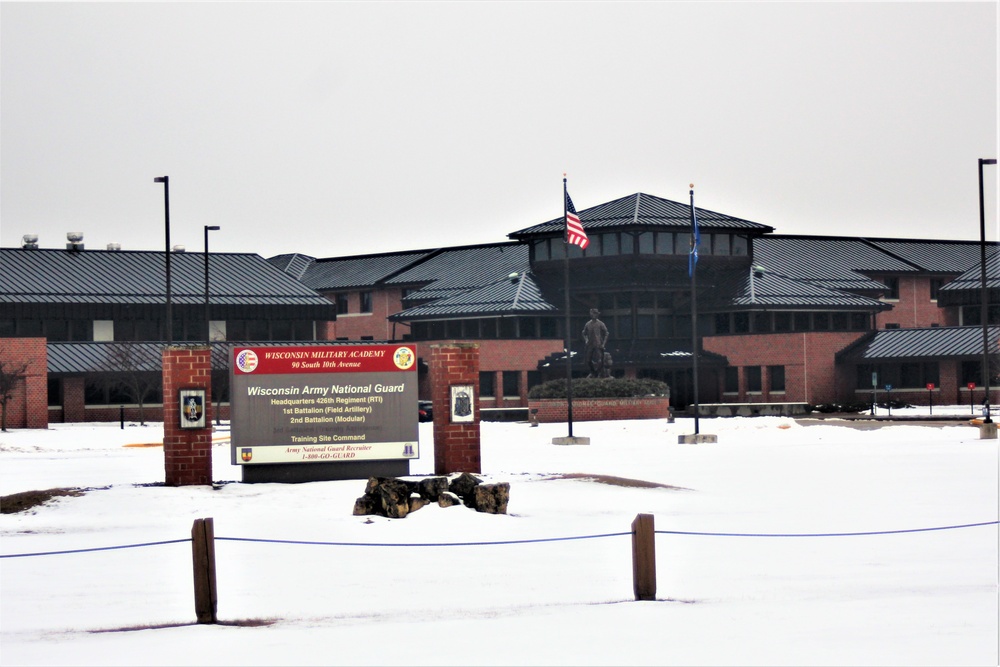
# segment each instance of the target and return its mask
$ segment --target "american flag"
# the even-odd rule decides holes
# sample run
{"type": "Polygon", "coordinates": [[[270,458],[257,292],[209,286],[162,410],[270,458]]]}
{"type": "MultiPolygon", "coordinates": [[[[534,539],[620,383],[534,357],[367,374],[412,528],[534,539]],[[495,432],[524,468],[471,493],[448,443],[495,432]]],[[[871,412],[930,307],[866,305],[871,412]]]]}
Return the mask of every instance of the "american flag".
{"type": "Polygon", "coordinates": [[[589,238],[584,230],[579,217],[576,211],[572,201],[564,184],[565,206],[566,242],[578,246],[582,249],[586,249],[589,244],[589,238]]]}

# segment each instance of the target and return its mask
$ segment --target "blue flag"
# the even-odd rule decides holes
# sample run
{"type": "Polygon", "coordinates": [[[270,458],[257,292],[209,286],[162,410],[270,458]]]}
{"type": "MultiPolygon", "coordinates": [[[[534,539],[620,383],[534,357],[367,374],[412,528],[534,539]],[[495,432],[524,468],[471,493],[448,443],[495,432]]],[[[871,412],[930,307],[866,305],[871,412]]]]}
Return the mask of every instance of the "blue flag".
{"type": "Polygon", "coordinates": [[[700,244],[700,232],[698,224],[696,212],[693,203],[693,189],[691,192],[691,211],[693,230],[691,240],[691,247],[689,253],[689,277],[693,276],[696,264],[698,260],[698,248],[700,244]]]}

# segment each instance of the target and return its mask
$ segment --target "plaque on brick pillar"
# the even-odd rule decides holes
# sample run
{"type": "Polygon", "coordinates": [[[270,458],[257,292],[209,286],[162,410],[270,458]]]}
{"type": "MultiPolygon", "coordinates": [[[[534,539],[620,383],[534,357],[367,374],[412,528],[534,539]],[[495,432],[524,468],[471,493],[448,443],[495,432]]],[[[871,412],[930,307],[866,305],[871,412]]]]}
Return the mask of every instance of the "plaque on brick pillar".
{"type": "Polygon", "coordinates": [[[180,411],[179,420],[179,424],[182,429],[197,429],[206,427],[205,406],[205,398],[206,394],[204,389],[181,389],[179,393],[179,405],[180,411]]]}
{"type": "Polygon", "coordinates": [[[474,418],[473,410],[474,390],[473,385],[454,385],[450,387],[450,418],[452,423],[472,423],[474,418]]]}

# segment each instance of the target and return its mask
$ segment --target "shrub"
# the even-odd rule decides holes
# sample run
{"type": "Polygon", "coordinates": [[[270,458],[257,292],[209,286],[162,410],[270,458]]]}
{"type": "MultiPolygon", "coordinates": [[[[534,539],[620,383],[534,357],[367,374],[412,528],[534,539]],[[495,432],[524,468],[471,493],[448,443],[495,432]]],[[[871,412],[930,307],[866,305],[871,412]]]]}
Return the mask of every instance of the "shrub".
{"type": "MultiPolygon", "coordinates": [[[[631,398],[649,396],[670,396],[670,386],[661,381],[649,379],[599,378],[579,378],[572,380],[572,391],[574,398],[631,398]]],[[[529,398],[536,399],[566,399],[566,379],[549,381],[531,388],[529,392],[529,398]]]]}

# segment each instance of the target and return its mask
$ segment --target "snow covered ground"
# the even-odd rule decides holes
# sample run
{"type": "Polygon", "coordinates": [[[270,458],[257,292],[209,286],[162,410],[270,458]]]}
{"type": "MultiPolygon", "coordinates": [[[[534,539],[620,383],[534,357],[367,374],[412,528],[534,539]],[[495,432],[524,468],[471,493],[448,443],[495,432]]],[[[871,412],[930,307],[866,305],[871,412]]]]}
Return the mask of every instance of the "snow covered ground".
{"type": "MultiPolygon", "coordinates": [[[[160,442],[163,424],[53,424],[48,430],[0,432],[0,495],[57,487],[88,488],[84,495],[60,497],[29,512],[0,515],[0,664],[6,665],[661,665],[996,665],[998,661],[998,442],[981,439],[975,426],[888,424],[859,429],[844,421],[808,422],[776,417],[700,419],[700,432],[717,434],[718,444],[678,445],[677,435],[694,432],[691,419],[575,423],[574,435],[591,437],[590,446],[553,446],[551,438],[568,434],[566,424],[482,423],[483,481],[511,483],[508,515],[479,514],[468,508],[428,506],[403,519],[352,516],[354,501],[364,493],[364,480],[283,484],[242,484],[222,428],[216,434],[214,473],[216,487],[163,487],[163,448],[143,445],[160,442]],[[220,625],[195,625],[190,536],[192,522],[207,516],[215,520],[220,625]],[[656,516],[657,600],[633,600],[630,525],[639,512],[656,516]],[[613,476],[681,488],[645,488],[602,483],[595,478],[557,478],[570,473],[613,476]],[[65,554],[18,556],[101,547],[128,547],[65,554]]],[[[433,425],[420,424],[422,458],[411,463],[411,475],[433,474],[433,425]]],[[[934,414],[968,414],[968,406],[934,406],[934,414]]]]}

